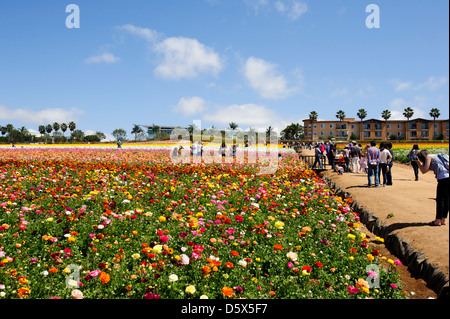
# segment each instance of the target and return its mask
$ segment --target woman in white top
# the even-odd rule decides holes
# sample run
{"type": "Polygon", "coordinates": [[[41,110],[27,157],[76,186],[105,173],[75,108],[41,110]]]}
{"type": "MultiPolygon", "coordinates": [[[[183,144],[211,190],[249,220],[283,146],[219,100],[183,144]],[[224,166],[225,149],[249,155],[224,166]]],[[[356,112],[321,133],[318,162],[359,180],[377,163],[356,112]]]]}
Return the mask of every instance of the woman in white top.
{"type": "MultiPolygon", "coordinates": [[[[379,169],[378,173],[383,176],[383,187],[386,187],[387,181],[387,168],[389,164],[392,160],[392,156],[388,149],[387,150],[386,142],[385,144],[384,142],[380,144],[380,156],[379,169]]],[[[381,181],[380,177],[379,180],[381,181]]]]}

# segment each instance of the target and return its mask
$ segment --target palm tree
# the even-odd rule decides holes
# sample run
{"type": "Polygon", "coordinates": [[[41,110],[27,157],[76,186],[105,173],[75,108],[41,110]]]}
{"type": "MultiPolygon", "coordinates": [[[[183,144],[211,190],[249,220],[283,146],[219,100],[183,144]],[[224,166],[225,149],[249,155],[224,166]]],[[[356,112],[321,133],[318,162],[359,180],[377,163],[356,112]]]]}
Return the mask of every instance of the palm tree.
{"type": "Polygon", "coordinates": [[[385,133],[386,139],[387,137],[387,122],[388,120],[391,116],[391,112],[388,110],[383,110],[382,113],[381,117],[385,120],[386,135],[385,133]]]}
{"type": "Polygon", "coordinates": [[[367,117],[367,111],[364,109],[359,109],[357,113],[357,117],[361,120],[360,127],[360,139],[362,140],[364,136],[362,128],[362,123],[363,119],[367,117]]]}
{"type": "Polygon", "coordinates": [[[154,133],[154,139],[158,138],[160,134],[161,128],[160,126],[153,124],[152,125],[152,130],[154,133]]]}
{"type": "Polygon", "coordinates": [[[317,121],[318,117],[318,113],[315,111],[311,111],[309,115],[309,119],[311,120],[312,133],[311,131],[312,137],[313,140],[314,138],[314,122],[317,121]]]}
{"type": "Polygon", "coordinates": [[[429,114],[432,118],[433,116],[433,139],[434,139],[436,135],[435,128],[435,122],[436,118],[439,118],[440,114],[440,113],[439,109],[436,108],[432,108],[429,114]]]}
{"type": "Polygon", "coordinates": [[[38,128],[39,133],[42,135],[44,135],[46,130],[44,125],[40,125],[38,128]]]}
{"type": "Polygon", "coordinates": [[[231,130],[233,130],[237,129],[238,126],[239,125],[233,122],[232,122],[228,124],[230,125],[229,126],[231,130]]]}
{"type": "Polygon", "coordinates": [[[409,133],[408,135],[409,125],[409,119],[413,116],[414,112],[412,108],[408,107],[404,109],[403,116],[405,116],[407,119],[407,125],[406,130],[407,140],[411,139],[410,138],[409,133]]]}
{"type": "Polygon", "coordinates": [[[61,126],[61,130],[63,133],[64,139],[65,141],[65,132],[67,131],[68,127],[66,123],[62,123],[61,126]]]}
{"type": "Polygon", "coordinates": [[[7,132],[7,128],[2,126],[1,125],[0,130],[2,135],[5,135],[7,132]]]}
{"type": "Polygon", "coordinates": [[[14,129],[14,126],[11,124],[7,124],[6,126],[6,130],[8,134],[9,138],[9,142],[11,142],[11,140],[12,136],[11,136],[14,129]]]}
{"type": "Polygon", "coordinates": [[[135,143],[137,139],[137,134],[143,132],[142,128],[139,126],[135,124],[134,125],[134,126],[131,132],[133,134],[135,134],[135,143]]]}
{"type": "Polygon", "coordinates": [[[53,128],[51,124],[48,124],[45,128],[45,129],[47,133],[47,143],[48,141],[48,137],[51,132],[52,132],[53,128]]]}
{"type": "Polygon", "coordinates": [[[336,113],[336,119],[337,117],[340,121],[340,130],[342,130],[342,121],[344,120],[345,116],[346,116],[344,111],[340,110],[336,113]]]}
{"type": "Polygon", "coordinates": [[[60,124],[56,122],[54,123],[53,124],[53,130],[56,132],[58,132],[60,128],[60,124]]]}
{"type": "Polygon", "coordinates": [[[76,124],[72,121],[70,121],[68,126],[70,131],[73,132],[76,128],[76,124]]]}

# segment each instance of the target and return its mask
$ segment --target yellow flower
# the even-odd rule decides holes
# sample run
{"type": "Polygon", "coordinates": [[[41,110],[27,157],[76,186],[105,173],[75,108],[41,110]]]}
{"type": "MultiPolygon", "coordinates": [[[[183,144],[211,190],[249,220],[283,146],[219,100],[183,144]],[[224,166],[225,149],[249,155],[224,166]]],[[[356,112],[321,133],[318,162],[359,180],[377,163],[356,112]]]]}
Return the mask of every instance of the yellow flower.
{"type": "Polygon", "coordinates": [[[71,243],[77,240],[76,239],[76,238],[71,236],[69,237],[68,238],[69,243],[71,243]]]}
{"type": "Polygon", "coordinates": [[[155,245],[152,250],[154,251],[152,252],[159,253],[160,253],[163,247],[161,246],[163,245],[155,245]]]}
{"type": "Polygon", "coordinates": [[[158,220],[162,222],[166,221],[166,217],[165,216],[161,216],[157,219],[160,219],[158,220]]]}
{"type": "Polygon", "coordinates": [[[394,264],[394,261],[392,259],[388,259],[387,262],[391,264],[394,264]]]}
{"type": "Polygon", "coordinates": [[[135,259],[141,258],[139,257],[141,256],[137,253],[136,253],[131,256],[135,259]]]}
{"type": "Polygon", "coordinates": [[[302,275],[305,276],[309,276],[310,274],[311,273],[306,270],[302,270],[302,275]]]}
{"type": "Polygon", "coordinates": [[[187,285],[186,291],[185,289],[186,293],[193,294],[197,291],[196,290],[195,286],[191,285],[189,285],[188,287],[187,285]]]}
{"type": "Polygon", "coordinates": [[[351,261],[355,260],[354,259],[353,255],[352,257],[351,255],[348,259],[351,261]]]}
{"type": "Polygon", "coordinates": [[[348,234],[348,236],[347,237],[351,239],[355,239],[356,237],[356,236],[352,234],[348,234]]]}
{"type": "Polygon", "coordinates": [[[376,258],[371,254],[369,254],[366,256],[368,260],[372,261],[376,258]]]}
{"type": "Polygon", "coordinates": [[[275,227],[278,229],[283,229],[283,228],[285,224],[281,221],[277,221],[276,223],[275,221],[275,227]]]}

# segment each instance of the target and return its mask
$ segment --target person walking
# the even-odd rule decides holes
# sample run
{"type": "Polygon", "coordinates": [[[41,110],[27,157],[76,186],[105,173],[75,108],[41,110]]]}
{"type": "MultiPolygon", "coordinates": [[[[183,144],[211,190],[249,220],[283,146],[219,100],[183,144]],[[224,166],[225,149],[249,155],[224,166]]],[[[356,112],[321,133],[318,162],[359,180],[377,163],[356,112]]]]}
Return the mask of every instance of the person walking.
{"type": "Polygon", "coordinates": [[[350,151],[348,146],[345,146],[344,150],[342,152],[344,158],[345,166],[345,172],[350,172],[350,151]]]}
{"type": "Polygon", "coordinates": [[[372,187],[372,176],[374,176],[374,179],[375,187],[380,187],[379,177],[378,173],[380,158],[380,150],[376,147],[376,143],[375,141],[371,141],[370,146],[367,150],[367,154],[368,176],[368,187],[372,187]]]}
{"type": "Polygon", "coordinates": [[[315,169],[316,167],[317,162],[322,170],[323,168],[323,166],[321,160],[322,153],[321,148],[320,149],[322,143],[320,143],[316,145],[315,150],[315,159],[314,163],[312,167],[312,169],[315,169]]]}
{"type": "Polygon", "coordinates": [[[426,173],[429,171],[433,171],[437,180],[436,201],[436,215],[435,220],[429,223],[430,226],[438,226],[445,225],[445,220],[448,216],[449,211],[450,189],[449,160],[449,156],[446,154],[431,154],[426,150],[420,150],[415,160],[422,174],[426,173]]]}
{"type": "Polygon", "coordinates": [[[418,144],[414,144],[413,147],[407,156],[410,160],[410,163],[413,168],[415,177],[415,181],[418,181],[419,179],[419,168],[416,159],[419,152],[419,148],[418,144]]]}
{"type": "Polygon", "coordinates": [[[351,160],[352,166],[352,173],[359,173],[360,169],[360,165],[361,151],[359,147],[357,145],[355,141],[353,141],[352,144],[353,145],[351,150],[350,153],[351,160]]]}
{"type": "Polygon", "coordinates": [[[386,143],[384,143],[384,142],[380,144],[380,157],[378,174],[378,178],[381,184],[381,180],[380,176],[382,173],[383,181],[383,187],[386,187],[387,181],[387,174],[388,166],[390,162],[392,159],[391,154],[387,148],[386,143]]]}
{"type": "Polygon", "coordinates": [[[388,165],[386,175],[387,181],[386,185],[388,186],[392,186],[393,185],[392,176],[392,170],[394,158],[394,153],[392,149],[392,144],[393,143],[390,142],[386,143],[386,146],[389,151],[391,155],[391,160],[388,165]]]}
{"type": "Polygon", "coordinates": [[[331,166],[331,170],[335,171],[335,163],[336,149],[336,145],[332,142],[330,142],[329,149],[327,155],[328,162],[331,166]]]}

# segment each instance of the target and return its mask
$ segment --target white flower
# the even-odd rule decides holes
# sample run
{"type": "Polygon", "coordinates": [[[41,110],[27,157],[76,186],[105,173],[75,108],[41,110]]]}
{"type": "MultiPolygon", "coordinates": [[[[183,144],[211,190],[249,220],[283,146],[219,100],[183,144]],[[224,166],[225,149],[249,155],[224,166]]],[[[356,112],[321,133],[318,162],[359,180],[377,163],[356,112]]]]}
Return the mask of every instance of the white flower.
{"type": "Polygon", "coordinates": [[[170,282],[174,282],[178,281],[178,276],[175,274],[173,274],[169,276],[169,280],[170,282]]]}
{"type": "Polygon", "coordinates": [[[41,274],[45,276],[47,276],[48,275],[48,271],[43,271],[41,274]]]}
{"type": "Polygon", "coordinates": [[[247,262],[244,260],[240,260],[238,263],[240,266],[245,267],[247,266],[247,262]]]}
{"type": "Polygon", "coordinates": [[[209,299],[207,295],[202,295],[201,294],[200,299],[209,299]]]}

